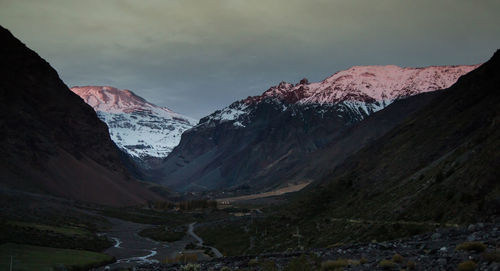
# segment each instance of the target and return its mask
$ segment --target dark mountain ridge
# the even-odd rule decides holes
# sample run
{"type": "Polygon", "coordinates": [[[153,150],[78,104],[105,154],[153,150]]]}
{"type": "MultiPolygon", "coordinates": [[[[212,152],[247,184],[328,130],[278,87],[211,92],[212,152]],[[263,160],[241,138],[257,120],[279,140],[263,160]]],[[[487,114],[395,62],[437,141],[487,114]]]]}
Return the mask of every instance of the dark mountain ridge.
{"type": "MultiPolygon", "coordinates": [[[[462,224],[480,222],[498,222],[500,218],[500,151],[500,134],[499,130],[500,110],[500,51],[497,51],[490,60],[475,70],[461,77],[452,87],[434,94],[434,98],[391,130],[346,159],[343,163],[331,167],[326,176],[293,197],[292,204],[277,214],[282,220],[269,227],[281,228],[280,223],[299,225],[310,246],[324,246],[330,243],[390,239],[417,233],[422,230],[428,230],[438,225],[462,224]]],[[[272,243],[285,237],[277,231],[266,243],[272,243]]],[[[325,149],[324,158],[328,157],[329,152],[325,149]]],[[[334,160],[334,150],[329,157],[334,160]]]]}
{"type": "Polygon", "coordinates": [[[110,138],[106,125],[98,119],[93,109],[87,105],[60,80],[56,71],[36,53],[29,49],[4,28],[0,28],[0,38],[2,45],[0,49],[0,99],[2,106],[0,121],[1,185],[5,187],[55,195],[79,200],[112,205],[129,205],[143,202],[148,199],[158,199],[159,197],[141,186],[138,182],[130,177],[121,162],[116,147],[110,138]]]}

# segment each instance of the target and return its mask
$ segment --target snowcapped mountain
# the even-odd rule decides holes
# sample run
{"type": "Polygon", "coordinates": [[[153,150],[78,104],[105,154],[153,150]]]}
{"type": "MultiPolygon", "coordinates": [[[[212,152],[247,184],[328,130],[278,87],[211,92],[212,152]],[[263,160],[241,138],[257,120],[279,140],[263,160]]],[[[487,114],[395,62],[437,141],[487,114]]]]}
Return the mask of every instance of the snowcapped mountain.
{"type": "MultiPolygon", "coordinates": [[[[403,68],[395,66],[358,66],[336,73],[320,82],[310,84],[306,78],[295,84],[283,82],[270,88],[261,95],[247,98],[236,102],[201,119],[199,124],[185,132],[180,143],[163,162],[161,180],[165,184],[180,190],[234,189],[244,186],[261,191],[290,183],[296,175],[288,175],[305,163],[304,159],[310,155],[336,142],[342,142],[349,133],[349,129],[369,116],[396,101],[418,94],[447,88],[456,82],[459,77],[476,68],[477,64],[468,66],[434,66],[422,68],[403,68]]],[[[372,140],[422,106],[425,102],[419,102],[408,107],[402,106],[392,114],[387,114],[380,123],[372,125],[373,129],[365,131],[358,135],[365,141],[372,140]]],[[[339,150],[339,160],[363,146],[358,142],[349,142],[349,148],[339,150]]]]}
{"type": "Polygon", "coordinates": [[[160,107],[146,101],[129,90],[122,90],[108,86],[77,86],[70,89],[78,95],[88,104],[92,106],[97,113],[98,117],[108,125],[110,134],[113,141],[122,149],[132,156],[139,159],[150,158],[161,158],[166,157],[179,142],[183,132],[196,124],[195,120],[185,116],[176,113],[165,107],[160,107]]]}
{"type": "Polygon", "coordinates": [[[341,111],[345,110],[354,112],[359,120],[371,114],[384,108],[396,100],[418,94],[447,88],[457,81],[460,76],[475,69],[479,65],[445,66],[433,66],[422,68],[404,68],[393,65],[385,66],[355,66],[347,70],[338,72],[320,82],[309,83],[307,79],[303,79],[297,84],[282,82],[278,85],[270,88],[261,95],[251,97],[238,101],[223,109],[215,112],[201,121],[200,125],[205,125],[213,121],[234,121],[234,126],[243,127],[252,109],[252,105],[263,102],[280,103],[284,111],[292,104],[307,106],[316,106],[328,107],[334,105],[341,111]]]}

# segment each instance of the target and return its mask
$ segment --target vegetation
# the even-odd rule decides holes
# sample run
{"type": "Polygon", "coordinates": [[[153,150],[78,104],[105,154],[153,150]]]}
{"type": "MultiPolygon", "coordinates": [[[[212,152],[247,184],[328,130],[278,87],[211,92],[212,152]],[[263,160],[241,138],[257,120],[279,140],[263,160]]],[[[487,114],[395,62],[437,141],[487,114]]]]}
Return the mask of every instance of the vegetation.
{"type": "Polygon", "coordinates": [[[202,209],[217,209],[217,201],[211,200],[202,199],[200,200],[192,200],[176,202],[166,201],[152,201],[147,203],[147,206],[152,209],[161,210],[172,210],[176,208],[185,211],[195,210],[202,209]]]}
{"type": "Polygon", "coordinates": [[[201,215],[192,213],[174,211],[172,210],[151,209],[145,208],[136,207],[116,208],[108,207],[100,211],[103,215],[120,219],[137,223],[145,224],[158,225],[166,225],[170,227],[175,227],[180,225],[184,225],[194,221],[198,220],[201,215]]]}
{"type": "Polygon", "coordinates": [[[245,219],[240,219],[240,220],[225,224],[218,224],[215,226],[205,226],[201,225],[197,227],[196,232],[204,241],[206,245],[217,247],[222,254],[226,256],[235,256],[244,254],[250,246],[250,238],[256,232],[252,229],[248,227],[245,219]]]}
{"type": "Polygon", "coordinates": [[[483,253],[482,255],[485,260],[489,262],[500,262],[500,250],[493,250],[495,251],[487,252],[483,253]]]}
{"type": "Polygon", "coordinates": [[[114,258],[108,255],[94,252],[77,250],[52,248],[8,243],[0,245],[0,270],[9,270],[10,264],[10,256],[13,256],[13,270],[35,270],[46,271],[53,270],[53,268],[63,267],[69,270],[86,270],[109,263],[114,262],[114,258]]]}
{"type": "Polygon", "coordinates": [[[176,257],[168,258],[166,259],[166,263],[170,264],[177,263],[193,263],[198,261],[198,258],[197,254],[191,253],[180,253],[175,256],[176,257]]]}
{"type": "Polygon", "coordinates": [[[398,254],[394,254],[396,255],[393,255],[392,260],[393,262],[398,263],[402,263],[404,259],[402,255],[398,254]]]}
{"type": "Polygon", "coordinates": [[[92,234],[87,230],[83,228],[79,227],[71,226],[62,226],[58,227],[54,226],[35,223],[21,222],[15,221],[17,222],[11,221],[6,223],[10,224],[9,225],[22,227],[33,228],[42,231],[48,231],[63,234],[69,236],[73,236],[77,235],[82,236],[87,236],[92,234]]]}
{"type": "Polygon", "coordinates": [[[196,271],[200,270],[200,266],[199,264],[189,263],[180,267],[181,271],[196,271]]]}
{"type": "Polygon", "coordinates": [[[307,257],[306,255],[302,255],[299,257],[294,257],[289,263],[284,270],[285,271],[306,271],[317,270],[319,265],[318,262],[319,259],[316,259],[312,257],[307,257]]]}
{"type": "Polygon", "coordinates": [[[407,262],[406,266],[408,270],[415,270],[416,268],[416,263],[415,261],[411,261],[411,260],[407,262]]]}
{"type": "Polygon", "coordinates": [[[393,261],[389,260],[383,260],[379,262],[378,266],[384,269],[391,269],[395,267],[395,265],[393,261]]]}
{"type": "Polygon", "coordinates": [[[471,251],[482,252],[486,250],[487,246],[484,244],[480,242],[465,242],[458,245],[457,245],[456,249],[459,250],[471,251]]]}
{"type": "Polygon", "coordinates": [[[5,243],[9,242],[13,243],[52,247],[57,248],[63,248],[87,250],[99,252],[111,246],[113,244],[104,237],[100,237],[84,228],[72,226],[59,226],[61,227],[36,223],[20,222],[0,222],[0,242],[5,243]]]}
{"type": "Polygon", "coordinates": [[[189,201],[183,201],[179,203],[178,204],[179,209],[182,210],[186,210],[205,209],[211,208],[213,209],[217,208],[217,202],[212,200],[191,200],[189,201]]]}
{"type": "Polygon", "coordinates": [[[338,259],[334,261],[332,260],[330,260],[326,261],[321,264],[321,269],[322,271],[337,270],[341,270],[348,265],[348,261],[345,259],[338,259]]]}
{"type": "Polygon", "coordinates": [[[459,271],[472,271],[476,270],[477,266],[478,266],[476,262],[469,260],[470,261],[466,261],[459,264],[457,268],[458,270],[459,271]]]}
{"type": "Polygon", "coordinates": [[[158,241],[170,242],[174,242],[179,240],[183,238],[185,236],[186,228],[185,226],[171,227],[166,226],[162,225],[163,226],[159,226],[151,228],[144,229],[138,233],[140,234],[138,235],[145,237],[158,241]]]}

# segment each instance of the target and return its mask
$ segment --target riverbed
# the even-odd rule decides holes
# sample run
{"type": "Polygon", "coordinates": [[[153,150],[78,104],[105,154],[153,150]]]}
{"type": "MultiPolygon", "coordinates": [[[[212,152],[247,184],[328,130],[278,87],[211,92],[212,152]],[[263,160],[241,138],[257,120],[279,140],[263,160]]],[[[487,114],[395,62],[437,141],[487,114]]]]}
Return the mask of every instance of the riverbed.
{"type": "MultiPolygon", "coordinates": [[[[176,254],[182,252],[187,244],[191,242],[199,242],[199,240],[189,233],[181,240],[174,242],[159,242],[141,236],[137,233],[146,228],[153,227],[152,225],[136,223],[108,217],[107,219],[111,222],[112,226],[110,230],[102,233],[115,243],[113,246],[107,249],[104,253],[108,254],[116,258],[117,262],[108,266],[112,269],[119,267],[128,267],[133,265],[151,263],[160,263],[165,262],[167,258],[174,258],[176,254]]],[[[206,255],[199,253],[198,260],[209,259],[206,255]]],[[[104,270],[103,266],[100,270],[104,270]]]]}

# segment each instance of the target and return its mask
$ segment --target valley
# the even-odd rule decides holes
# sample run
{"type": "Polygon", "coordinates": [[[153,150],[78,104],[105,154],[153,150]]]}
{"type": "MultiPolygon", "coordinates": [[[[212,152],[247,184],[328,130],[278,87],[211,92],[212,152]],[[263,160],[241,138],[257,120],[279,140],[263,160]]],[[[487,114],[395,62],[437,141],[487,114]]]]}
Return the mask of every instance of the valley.
{"type": "MultiPolygon", "coordinates": [[[[4,28],[0,27],[1,46],[0,51],[0,99],[3,105],[0,119],[0,269],[57,271],[68,270],[177,270],[181,271],[220,270],[274,271],[403,270],[500,270],[500,49],[482,64],[411,67],[388,65],[353,66],[336,72],[315,83],[305,78],[295,83],[282,82],[252,96],[234,101],[197,120],[146,100],[131,90],[114,87],[100,81],[93,85],[68,87],[51,65],[4,28]]],[[[166,100],[179,102],[183,85],[178,85],[178,93],[166,100]]],[[[155,89],[144,89],[142,93],[157,98],[155,89]]]]}

